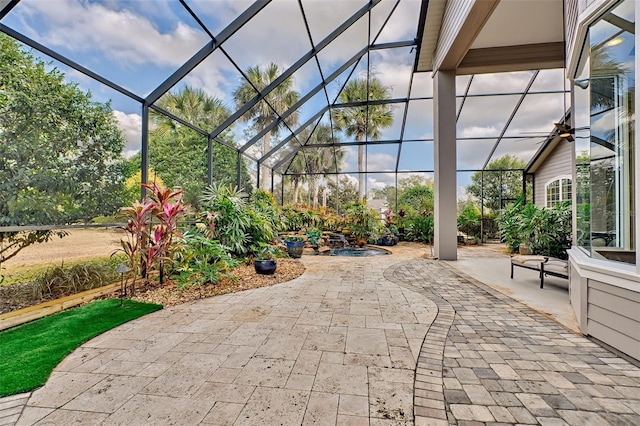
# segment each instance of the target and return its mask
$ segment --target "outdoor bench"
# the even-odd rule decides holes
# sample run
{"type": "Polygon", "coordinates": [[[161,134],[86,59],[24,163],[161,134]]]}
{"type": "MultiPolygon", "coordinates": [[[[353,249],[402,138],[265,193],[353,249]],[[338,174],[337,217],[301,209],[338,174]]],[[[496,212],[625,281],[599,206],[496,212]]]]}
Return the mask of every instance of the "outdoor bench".
{"type": "Polygon", "coordinates": [[[540,288],[543,288],[544,284],[544,275],[553,276],[561,278],[568,279],[568,261],[546,256],[532,255],[517,255],[511,257],[511,280],[513,277],[514,267],[518,267],[532,270],[539,271],[540,283],[540,288]]]}

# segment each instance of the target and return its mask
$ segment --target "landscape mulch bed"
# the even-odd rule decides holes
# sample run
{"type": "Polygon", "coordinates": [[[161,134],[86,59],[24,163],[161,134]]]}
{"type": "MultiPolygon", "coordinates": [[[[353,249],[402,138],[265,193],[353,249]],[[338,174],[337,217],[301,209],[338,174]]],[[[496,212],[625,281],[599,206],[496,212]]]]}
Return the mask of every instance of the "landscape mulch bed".
{"type": "MultiPolygon", "coordinates": [[[[133,299],[139,301],[161,304],[166,307],[176,305],[198,299],[277,284],[283,282],[289,281],[299,276],[304,272],[305,268],[300,262],[294,259],[278,259],[276,272],[272,275],[260,275],[255,272],[253,265],[241,265],[233,269],[230,277],[224,277],[214,284],[209,284],[198,287],[180,290],[174,282],[168,279],[162,287],[152,283],[148,288],[138,288],[133,299]]],[[[49,301],[61,297],[68,296],[64,294],[59,294],[45,298],[33,298],[30,283],[0,286],[0,314],[9,312],[49,301]]],[[[119,290],[112,295],[107,297],[118,297],[119,290]]]]}
{"type": "Polygon", "coordinates": [[[188,289],[181,290],[177,288],[174,282],[167,282],[163,287],[151,288],[147,290],[138,291],[133,298],[138,301],[161,304],[165,307],[177,305],[194,300],[272,285],[289,281],[303,274],[305,267],[296,259],[278,259],[276,272],[272,275],[261,275],[256,273],[253,265],[241,265],[233,269],[231,277],[224,277],[216,283],[188,289]]]}

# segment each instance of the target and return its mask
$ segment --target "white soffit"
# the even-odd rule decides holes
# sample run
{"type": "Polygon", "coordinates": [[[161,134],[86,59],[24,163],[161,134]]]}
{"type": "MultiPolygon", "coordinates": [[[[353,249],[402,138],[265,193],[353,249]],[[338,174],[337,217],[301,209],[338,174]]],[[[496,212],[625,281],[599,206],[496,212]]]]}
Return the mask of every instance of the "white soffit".
{"type": "Polygon", "coordinates": [[[425,22],[425,26],[421,42],[420,55],[418,59],[417,70],[418,72],[425,71],[432,71],[433,57],[437,44],[439,38],[442,21],[447,1],[445,0],[429,0],[428,5],[427,14],[425,22]]]}
{"type": "Polygon", "coordinates": [[[498,5],[470,48],[472,49],[522,45],[563,41],[563,0],[502,0],[498,5]]]}

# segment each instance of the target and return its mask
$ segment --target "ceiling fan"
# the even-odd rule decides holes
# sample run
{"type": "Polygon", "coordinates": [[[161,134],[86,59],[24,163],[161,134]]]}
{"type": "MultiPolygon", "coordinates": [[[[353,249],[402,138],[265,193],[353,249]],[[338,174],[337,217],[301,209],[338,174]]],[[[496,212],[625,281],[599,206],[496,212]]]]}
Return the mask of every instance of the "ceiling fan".
{"type": "Polygon", "coordinates": [[[574,137],[575,131],[576,129],[571,127],[565,123],[554,123],[554,125],[559,133],[558,136],[566,139],[567,141],[572,142],[576,139],[574,137]]]}

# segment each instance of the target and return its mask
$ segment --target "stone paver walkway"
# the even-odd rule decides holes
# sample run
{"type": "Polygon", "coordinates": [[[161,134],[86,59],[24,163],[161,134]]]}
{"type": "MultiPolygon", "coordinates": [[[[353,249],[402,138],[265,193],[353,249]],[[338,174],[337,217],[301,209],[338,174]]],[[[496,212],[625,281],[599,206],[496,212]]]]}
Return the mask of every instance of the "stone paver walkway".
{"type": "Polygon", "coordinates": [[[602,425],[640,425],[640,369],[583,337],[567,331],[555,322],[441,262],[415,260],[393,266],[385,271],[385,278],[416,290],[437,304],[439,313],[427,336],[418,361],[416,378],[415,411],[417,424],[457,424],[462,425],[483,424],[602,425]]]}
{"type": "Polygon", "coordinates": [[[288,283],[204,300],[166,309],[132,322],[91,340],[70,355],[54,372],[47,384],[37,391],[0,400],[0,424],[49,424],[301,425],[380,425],[499,424],[640,425],[640,369],[589,341],[564,329],[553,321],[440,262],[415,258],[422,253],[399,248],[393,256],[366,258],[338,258],[302,257],[307,270],[303,276],[288,283]]]}

